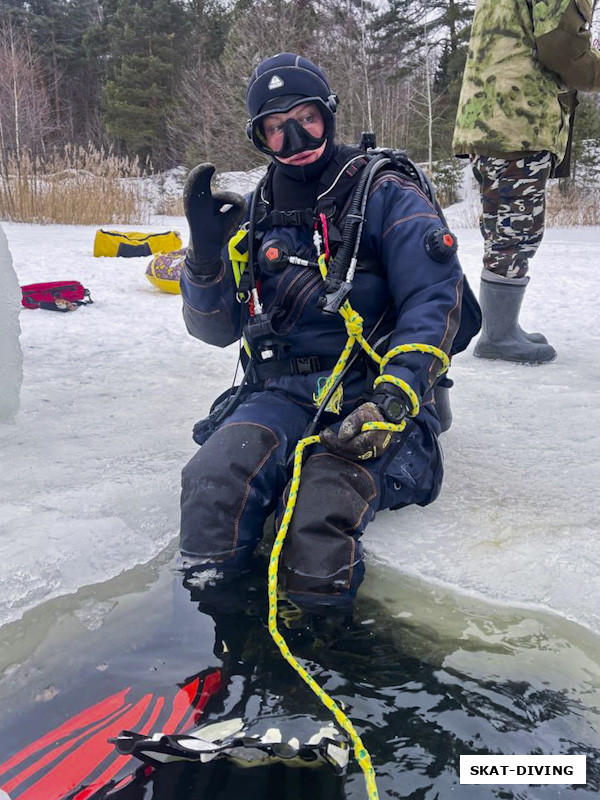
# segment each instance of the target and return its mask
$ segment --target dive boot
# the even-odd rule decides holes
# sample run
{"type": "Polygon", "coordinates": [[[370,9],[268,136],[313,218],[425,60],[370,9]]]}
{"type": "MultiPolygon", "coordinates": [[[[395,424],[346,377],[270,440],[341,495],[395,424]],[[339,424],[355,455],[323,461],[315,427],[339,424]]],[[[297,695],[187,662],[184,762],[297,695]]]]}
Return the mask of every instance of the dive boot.
{"type": "Polygon", "coordinates": [[[553,347],[546,342],[537,341],[530,338],[533,334],[528,335],[518,326],[518,318],[528,280],[510,279],[503,281],[481,279],[480,301],[483,317],[482,332],[474,351],[474,355],[480,358],[504,360],[513,362],[535,364],[547,363],[555,359],[557,354],[553,347]]]}
{"type": "Polygon", "coordinates": [[[444,375],[435,385],[433,390],[434,398],[434,403],[437,415],[440,422],[441,432],[445,432],[451,427],[452,421],[452,412],[450,402],[450,388],[454,385],[453,381],[444,375]]]}

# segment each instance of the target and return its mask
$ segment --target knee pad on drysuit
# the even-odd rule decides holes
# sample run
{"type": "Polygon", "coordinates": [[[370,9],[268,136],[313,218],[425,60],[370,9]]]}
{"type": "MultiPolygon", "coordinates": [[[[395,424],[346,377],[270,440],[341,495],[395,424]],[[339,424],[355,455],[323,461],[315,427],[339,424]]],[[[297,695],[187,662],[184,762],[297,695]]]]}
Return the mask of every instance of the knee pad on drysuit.
{"type": "Polygon", "coordinates": [[[270,511],[268,493],[258,491],[261,480],[261,468],[279,443],[276,434],[266,426],[245,422],[225,424],[214,433],[183,469],[182,478],[180,546],[183,557],[197,566],[216,566],[219,570],[241,572],[249,569],[251,556],[262,535],[264,521],[270,511]]]}
{"type": "Polygon", "coordinates": [[[329,453],[319,453],[308,458],[303,468],[299,494],[282,553],[282,571],[284,588],[289,597],[304,608],[351,605],[364,575],[363,552],[358,537],[375,514],[370,502],[378,496],[374,478],[363,466],[329,453]]]}

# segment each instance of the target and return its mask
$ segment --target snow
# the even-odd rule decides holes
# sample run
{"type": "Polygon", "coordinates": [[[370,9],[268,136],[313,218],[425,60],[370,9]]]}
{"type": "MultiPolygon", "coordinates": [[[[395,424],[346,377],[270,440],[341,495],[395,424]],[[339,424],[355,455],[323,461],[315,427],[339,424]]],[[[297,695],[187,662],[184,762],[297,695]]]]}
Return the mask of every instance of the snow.
{"type": "MultiPolygon", "coordinates": [[[[152,558],[177,536],[180,469],[197,449],[191,439],[192,424],[206,413],[212,399],[231,383],[237,355],[236,347],[219,350],[192,339],[183,326],[180,297],[155,290],[143,275],[149,259],[92,258],[94,227],[4,225],[20,283],[75,278],[89,288],[94,304],[66,314],[26,310],[21,312],[24,377],[17,421],[0,427],[0,625],[20,617],[28,609],[51,598],[106,579],[152,558]]],[[[470,350],[456,357],[451,370],[454,425],[442,438],[447,473],[441,496],[433,505],[380,514],[364,536],[369,558],[390,564],[399,575],[409,575],[503,604],[550,610],[600,633],[600,565],[598,488],[600,484],[600,338],[596,268],[600,239],[599,228],[549,230],[533,264],[522,320],[525,329],[543,331],[560,354],[555,364],[533,367],[477,360],[470,350]]],[[[477,290],[483,245],[477,228],[458,230],[460,259],[473,286],[477,290]]],[[[184,219],[155,218],[152,230],[186,231],[184,219]]]]}
{"type": "Polygon", "coordinates": [[[219,174],[216,179],[218,188],[224,191],[234,191],[243,195],[247,194],[253,190],[259,180],[263,177],[266,172],[266,167],[261,166],[247,172],[228,172],[219,174]]]}
{"type": "Polygon", "coordinates": [[[21,298],[21,293],[12,262],[11,254],[5,234],[0,225],[0,422],[12,421],[18,409],[19,403],[19,396],[22,379],[22,364],[23,358],[19,340],[20,331],[19,320],[19,313],[21,298]]]}
{"type": "Polygon", "coordinates": [[[458,189],[459,201],[443,210],[448,225],[451,229],[470,228],[478,228],[482,207],[479,187],[471,169],[470,163],[466,161],[462,169],[458,189]]]}

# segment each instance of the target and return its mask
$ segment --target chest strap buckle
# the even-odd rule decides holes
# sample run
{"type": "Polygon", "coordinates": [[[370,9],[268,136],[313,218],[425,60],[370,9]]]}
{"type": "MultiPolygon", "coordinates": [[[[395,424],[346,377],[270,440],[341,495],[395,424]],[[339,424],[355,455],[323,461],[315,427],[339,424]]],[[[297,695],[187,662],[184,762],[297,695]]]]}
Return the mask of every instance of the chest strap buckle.
{"type": "Polygon", "coordinates": [[[291,373],[293,375],[305,375],[321,371],[321,363],[319,357],[315,356],[310,356],[306,357],[298,357],[290,359],[291,373]]]}

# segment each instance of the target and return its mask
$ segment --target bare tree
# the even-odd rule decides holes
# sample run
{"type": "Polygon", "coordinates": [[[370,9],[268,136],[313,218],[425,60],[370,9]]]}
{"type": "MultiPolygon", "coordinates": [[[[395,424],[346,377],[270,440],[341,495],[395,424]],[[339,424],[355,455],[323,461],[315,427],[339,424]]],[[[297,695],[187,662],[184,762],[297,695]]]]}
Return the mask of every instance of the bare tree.
{"type": "Polygon", "coordinates": [[[4,164],[9,151],[15,156],[18,165],[24,148],[37,153],[43,153],[45,148],[45,139],[52,126],[52,114],[46,90],[41,79],[42,71],[40,63],[26,34],[19,33],[8,19],[0,28],[0,123],[2,132],[1,139],[4,164]]]}
{"type": "MultiPolygon", "coordinates": [[[[423,24],[427,18],[422,0],[395,2],[396,7],[406,9],[408,18],[394,17],[394,36],[384,36],[383,29],[375,24],[380,16],[380,5],[368,0],[247,0],[236,4],[232,14],[227,43],[220,58],[209,63],[199,57],[197,66],[188,69],[181,82],[179,107],[171,122],[171,132],[188,162],[209,159],[220,169],[248,169],[260,163],[261,158],[246,141],[243,130],[245,117],[244,92],[248,78],[260,59],[281,51],[297,52],[310,58],[323,68],[334,91],[338,92],[341,100],[337,114],[337,137],[347,143],[357,142],[362,130],[373,130],[382,145],[404,148],[421,159],[433,161],[442,111],[439,92],[434,91],[434,76],[440,54],[440,21],[435,17],[436,28],[423,24]],[[418,42],[408,55],[397,51],[398,34],[407,39],[418,29],[418,42]]],[[[455,28],[451,15],[447,22],[451,35],[455,28]]]]}
{"type": "Polygon", "coordinates": [[[247,116],[244,99],[247,82],[255,66],[261,59],[282,51],[303,52],[308,55],[309,46],[314,39],[316,27],[312,0],[304,0],[300,3],[283,0],[260,0],[235,10],[225,49],[219,62],[200,61],[183,79],[180,87],[178,108],[171,121],[171,130],[189,161],[210,160],[220,169],[249,169],[261,162],[262,158],[250,145],[244,134],[244,123],[247,116]]]}

